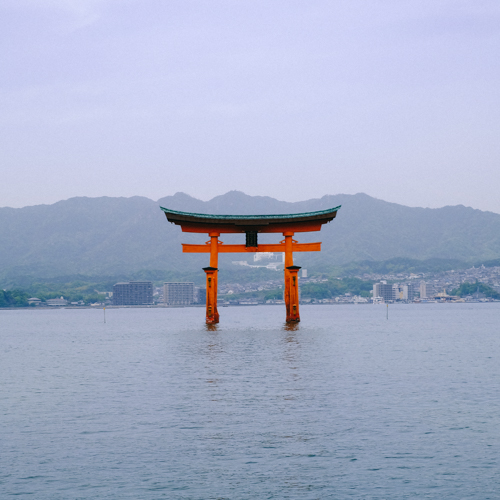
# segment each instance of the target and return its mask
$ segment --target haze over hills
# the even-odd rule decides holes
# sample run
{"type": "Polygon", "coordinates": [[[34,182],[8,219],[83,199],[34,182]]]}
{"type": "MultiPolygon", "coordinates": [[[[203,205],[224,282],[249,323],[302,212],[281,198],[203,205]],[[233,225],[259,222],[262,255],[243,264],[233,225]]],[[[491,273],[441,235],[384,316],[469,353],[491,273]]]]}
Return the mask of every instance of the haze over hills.
{"type": "MultiPolygon", "coordinates": [[[[205,202],[180,193],[154,201],[144,197],[120,198],[74,198],[53,204],[19,208],[0,208],[0,275],[3,279],[26,275],[46,278],[67,275],[124,275],[143,270],[195,271],[208,264],[206,255],[181,254],[181,242],[204,242],[207,237],[180,232],[180,227],[169,224],[159,206],[183,211],[220,214],[250,214],[295,213],[324,209],[342,205],[337,217],[317,233],[297,234],[298,241],[323,241],[322,253],[296,254],[297,264],[316,269],[363,260],[381,261],[395,257],[455,259],[473,263],[500,258],[500,215],[461,206],[450,206],[438,209],[412,208],[376,199],[364,194],[348,195],[327,195],[322,198],[293,203],[279,201],[269,197],[249,196],[237,191],[232,191],[205,202]]],[[[221,266],[231,266],[231,261],[245,258],[240,254],[221,255],[221,266]]],[[[225,242],[244,242],[244,235],[234,235],[221,238],[225,242]]],[[[263,235],[258,241],[280,241],[280,235],[263,235]]]]}

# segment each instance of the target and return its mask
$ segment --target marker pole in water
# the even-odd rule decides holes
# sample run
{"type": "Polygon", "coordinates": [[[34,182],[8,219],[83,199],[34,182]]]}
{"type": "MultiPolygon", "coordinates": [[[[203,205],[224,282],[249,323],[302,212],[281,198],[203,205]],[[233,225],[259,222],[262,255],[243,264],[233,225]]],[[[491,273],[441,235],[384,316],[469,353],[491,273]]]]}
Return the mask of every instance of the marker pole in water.
{"type": "Polygon", "coordinates": [[[386,318],[388,321],[388,305],[390,304],[387,304],[386,311],[386,318]]]}
{"type": "Polygon", "coordinates": [[[104,323],[106,323],[105,306],[103,309],[104,315],[104,323]]]}

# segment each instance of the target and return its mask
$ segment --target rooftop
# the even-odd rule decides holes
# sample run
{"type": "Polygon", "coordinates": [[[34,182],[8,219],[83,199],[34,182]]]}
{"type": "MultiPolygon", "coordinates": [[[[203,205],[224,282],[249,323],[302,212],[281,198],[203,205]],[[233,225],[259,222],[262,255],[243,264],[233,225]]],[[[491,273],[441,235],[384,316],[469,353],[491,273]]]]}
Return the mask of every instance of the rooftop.
{"type": "Polygon", "coordinates": [[[329,209],[311,212],[291,214],[234,215],[226,215],[191,213],[178,211],[160,207],[170,222],[176,224],[181,225],[184,231],[202,232],[203,231],[217,228],[225,232],[244,232],[248,231],[267,232],[281,232],[282,230],[313,231],[319,230],[321,225],[333,220],[341,206],[337,206],[329,209]]]}

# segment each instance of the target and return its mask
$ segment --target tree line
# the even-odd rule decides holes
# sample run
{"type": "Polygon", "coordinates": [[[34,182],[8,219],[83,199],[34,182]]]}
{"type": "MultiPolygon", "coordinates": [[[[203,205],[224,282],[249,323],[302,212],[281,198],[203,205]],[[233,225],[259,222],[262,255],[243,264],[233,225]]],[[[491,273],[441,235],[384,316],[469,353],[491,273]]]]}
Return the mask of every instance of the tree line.
{"type": "Polygon", "coordinates": [[[12,290],[8,291],[4,290],[0,290],[0,307],[24,307],[29,305],[28,301],[29,295],[25,291],[19,290],[12,290]]]}

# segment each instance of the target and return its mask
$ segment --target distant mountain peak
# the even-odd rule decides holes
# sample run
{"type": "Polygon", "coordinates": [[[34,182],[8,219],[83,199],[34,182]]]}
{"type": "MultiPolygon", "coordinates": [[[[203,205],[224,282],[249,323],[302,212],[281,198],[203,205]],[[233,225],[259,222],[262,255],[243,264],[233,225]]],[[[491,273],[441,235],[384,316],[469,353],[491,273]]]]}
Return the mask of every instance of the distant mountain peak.
{"type": "Polygon", "coordinates": [[[186,193],[182,192],[177,192],[172,196],[169,198],[177,199],[196,200],[198,200],[186,193]]]}
{"type": "Polygon", "coordinates": [[[298,241],[323,241],[321,253],[297,254],[297,263],[322,268],[360,260],[384,261],[396,257],[419,259],[440,258],[474,262],[500,258],[500,215],[460,206],[432,209],[414,208],[383,201],[362,193],[354,195],[338,194],[297,202],[285,202],[266,196],[253,196],[234,190],[204,202],[180,191],[156,201],[143,197],[78,197],[52,204],[16,209],[0,208],[0,276],[13,275],[55,276],[65,274],[128,273],[146,269],[189,270],[207,265],[204,256],[183,255],[181,243],[202,242],[199,236],[183,233],[167,222],[158,205],[187,212],[243,215],[297,213],[326,209],[343,205],[336,220],[322,228],[321,233],[297,234],[298,241]]]}

